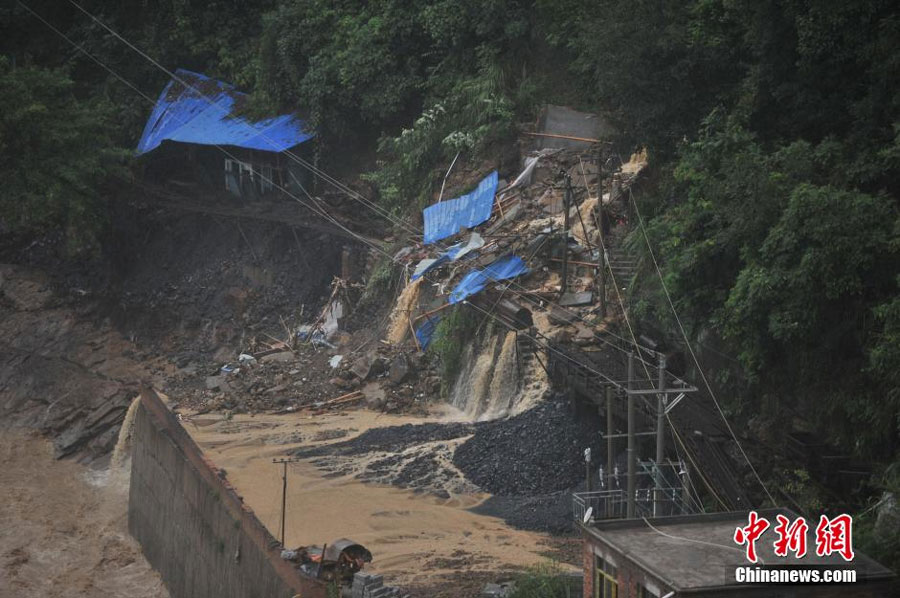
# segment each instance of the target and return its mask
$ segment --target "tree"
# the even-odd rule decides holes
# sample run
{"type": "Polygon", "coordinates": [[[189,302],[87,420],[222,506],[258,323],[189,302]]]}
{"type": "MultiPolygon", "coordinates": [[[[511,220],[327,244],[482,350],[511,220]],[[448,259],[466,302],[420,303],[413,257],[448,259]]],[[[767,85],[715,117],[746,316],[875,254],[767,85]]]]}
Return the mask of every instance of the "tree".
{"type": "Polygon", "coordinates": [[[31,67],[13,68],[5,58],[0,58],[0,180],[4,180],[4,192],[0,196],[0,219],[14,232],[35,233],[51,227],[64,227],[72,250],[92,245],[105,222],[106,216],[100,190],[107,178],[122,167],[124,154],[113,146],[110,135],[109,107],[98,101],[77,100],[72,91],[73,83],[64,71],[31,67]]]}

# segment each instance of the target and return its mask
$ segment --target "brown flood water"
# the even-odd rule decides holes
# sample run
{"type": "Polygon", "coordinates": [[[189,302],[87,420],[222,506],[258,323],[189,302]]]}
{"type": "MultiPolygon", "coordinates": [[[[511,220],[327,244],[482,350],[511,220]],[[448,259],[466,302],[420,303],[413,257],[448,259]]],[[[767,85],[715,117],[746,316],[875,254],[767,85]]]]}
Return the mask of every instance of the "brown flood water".
{"type": "MultiPolygon", "coordinates": [[[[375,559],[366,569],[386,575],[386,583],[403,585],[426,582],[442,575],[463,570],[506,572],[545,561],[547,535],[511,529],[502,520],[469,512],[465,509],[481,502],[486,496],[456,495],[444,500],[392,487],[361,483],[350,476],[326,478],[310,463],[300,462],[288,466],[286,545],[290,547],[328,542],[345,536],[361,543],[371,550],[375,559]]],[[[347,430],[349,435],[328,442],[341,442],[371,428],[427,421],[405,416],[390,416],[363,410],[339,414],[238,415],[226,422],[219,416],[197,416],[184,423],[186,428],[217,467],[225,469],[229,480],[275,537],[280,536],[281,466],[272,463],[273,457],[282,457],[292,448],[323,444],[313,439],[318,431],[347,430]],[[280,444],[298,432],[303,442],[280,444]]]]}
{"type": "Polygon", "coordinates": [[[55,597],[116,598],[167,598],[168,594],[157,573],[152,570],[127,530],[127,472],[93,471],[74,462],[54,460],[50,441],[25,431],[0,430],[0,598],[51,598],[55,597]]]}

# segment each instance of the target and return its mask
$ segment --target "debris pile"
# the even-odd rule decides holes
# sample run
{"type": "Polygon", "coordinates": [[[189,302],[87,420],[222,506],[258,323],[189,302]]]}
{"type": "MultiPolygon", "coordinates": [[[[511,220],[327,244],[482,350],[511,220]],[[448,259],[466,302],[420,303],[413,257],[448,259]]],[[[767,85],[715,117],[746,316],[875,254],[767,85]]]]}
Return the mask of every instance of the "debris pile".
{"type": "Polygon", "coordinates": [[[499,178],[496,171],[487,174],[472,192],[431,206],[424,211],[424,242],[402,248],[394,257],[412,274],[392,313],[388,341],[396,347],[419,351],[428,347],[437,326],[448,308],[467,303],[481,321],[497,321],[513,335],[502,338],[478,338],[467,348],[457,379],[444,381],[451,390],[451,402],[475,420],[510,416],[530,408],[547,390],[548,345],[567,343],[589,352],[603,353],[607,348],[603,336],[615,323],[611,300],[632,277],[636,263],[618,248],[629,214],[628,189],[647,163],[646,154],[638,153],[614,171],[607,168],[613,157],[602,162],[600,150],[542,149],[526,156],[522,171],[510,182],[499,178]]]}

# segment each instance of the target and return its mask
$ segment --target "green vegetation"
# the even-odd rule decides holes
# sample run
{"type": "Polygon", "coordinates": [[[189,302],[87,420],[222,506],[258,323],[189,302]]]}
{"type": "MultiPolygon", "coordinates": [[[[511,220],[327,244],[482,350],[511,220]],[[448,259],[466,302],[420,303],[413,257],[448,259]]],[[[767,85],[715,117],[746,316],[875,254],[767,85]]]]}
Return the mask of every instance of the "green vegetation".
{"type": "Polygon", "coordinates": [[[4,180],[4,189],[0,197],[0,218],[14,231],[35,234],[50,228],[65,230],[69,250],[75,252],[93,248],[105,222],[105,207],[101,195],[101,187],[108,177],[121,169],[122,161],[109,136],[110,109],[102,100],[78,101],[72,93],[73,83],[64,71],[26,67],[13,69],[8,59],[0,56],[0,180],[4,180]]]}
{"type": "Polygon", "coordinates": [[[575,598],[571,587],[562,574],[561,568],[553,562],[535,566],[516,576],[515,581],[515,588],[509,598],[575,598]]]}
{"type": "Polygon", "coordinates": [[[446,165],[458,151],[475,159],[494,141],[511,141],[516,118],[531,111],[530,79],[522,76],[531,28],[527,2],[504,1],[444,0],[421,2],[394,0],[336,3],[319,1],[284,1],[266,17],[260,52],[261,80],[258,97],[272,107],[300,107],[320,129],[327,148],[380,138],[378,167],[366,177],[377,186],[382,204],[396,212],[405,213],[429,203],[436,167],[446,165]]]}
{"type": "MultiPolygon", "coordinates": [[[[692,340],[713,336],[736,363],[712,374],[736,423],[763,432],[777,454],[787,431],[800,428],[826,439],[845,453],[874,464],[875,474],[851,504],[860,508],[889,485],[900,461],[900,267],[900,7],[887,0],[838,1],[768,0],[610,1],[433,0],[208,2],[186,0],[136,5],[95,0],[84,6],[168,67],[184,66],[231,81],[254,92],[254,110],[298,110],[317,125],[326,169],[329,154],[358,156],[383,205],[397,213],[416,214],[432,197],[456,152],[471,166],[497,154],[541,102],[567,103],[606,114],[620,129],[615,150],[623,155],[642,145],[650,151],[653,188],[646,184],[639,205],[668,289],[692,340]]],[[[119,148],[133,147],[150,107],[19,7],[1,9],[0,155],[6,188],[0,203],[0,225],[30,235],[54,226],[71,232],[72,247],[90,246],[105,221],[104,187],[118,165],[119,148]]],[[[35,1],[34,8],[154,98],[167,77],[68,4],[35,1]]],[[[432,350],[440,357],[446,378],[458,370],[463,348],[473,326],[462,309],[445,315],[432,350]]],[[[663,329],[674,330],[671,310],[652,269],[633,288],[634,312],[663,329]]],[[[804,469],[762,472],[807,507],[833,503],[804,469]]],[[[370,281],[376,291],[391,278],[384,267],[370,281]]]]}
{"type": "Polygon", "coordinates": [[[466,348],[473,340],[473,334],[478,324],[479,320],[470,309],[466,309],[462,304],[445,311],[435,330],[433,338],[428,350],[439,359],[441,369],[442,389],[442,395],[448,396],[451,385],[460,371],[466,348]]]}

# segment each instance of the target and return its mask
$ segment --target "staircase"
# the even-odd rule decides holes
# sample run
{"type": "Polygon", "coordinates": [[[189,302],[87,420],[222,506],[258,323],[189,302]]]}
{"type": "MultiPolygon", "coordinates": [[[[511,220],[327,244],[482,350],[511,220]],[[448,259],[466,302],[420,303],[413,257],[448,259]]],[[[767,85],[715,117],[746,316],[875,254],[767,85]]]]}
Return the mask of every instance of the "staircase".
{"type": "Polygon", "coordinates": [[[622,227],[616,227],[610,233],[605,240],[610,271],[611,271],[616,283],[620,289],[629,285],[633,279],[636,273],[638,264],[637,258],[627,251],[624,245],[625,232],[622,227]]]}
{"type": "Polygon", "coordinates": [[[538,368],[544,369],[547,365],[545,360],[539,354],[543,349],[540,343],[546,342],[542,341],[536,343],[534,337],[535,333],[534,329],[530,329],[526,334],[522,333],[516,335],[516,346],[519,370],[522,380],[522,388],[534,388],[538,385],[543,384],[543,375],[538,368]]]}

